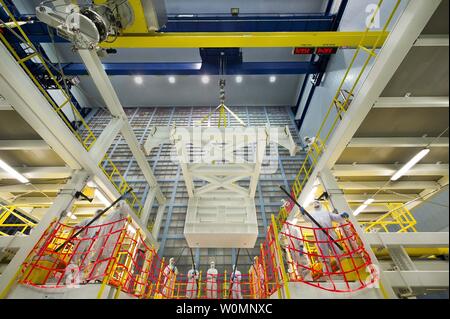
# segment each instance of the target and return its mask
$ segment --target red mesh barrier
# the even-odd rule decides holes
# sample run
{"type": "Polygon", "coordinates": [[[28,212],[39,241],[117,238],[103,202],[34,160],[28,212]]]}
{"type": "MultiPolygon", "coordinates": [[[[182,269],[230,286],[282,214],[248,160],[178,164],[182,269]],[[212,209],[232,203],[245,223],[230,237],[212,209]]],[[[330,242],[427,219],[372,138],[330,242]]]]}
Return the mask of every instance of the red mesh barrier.
{"type": "Polygon", "coordinates": [[[68,226],[55,221],[45,232],[22,265],[19,280],[21,284],[47,288],[76,287],[88,283],[100,283],[118,287],[120,291],[139,298],[212,299],[259,299],[268,298],[285,286],[287,281],[302,282],[321,289],[336,292],[348,292],[360,290],[376,282],[377,273],[352,224],[325,229],[330,238],[322,233],[320,229],[284,223],[277,239],[275,220],[269,228],[264,242],[260,247],[260,254],[255,258],[247,273],[219,273],[212,271],[180,273],[158,256],[154,248],[145,242],[145,235],[134,227],[131,219],[118,213],[112,217],[108,216],[103,224],[94,224],[88,227],[56,253],[56,249],[82,227],[68,226]],[[290,270],[285,272],[283,260],[290,270]]]}
{"type": "Polygon", "coordinates": [[[62,249],[58,252],[54,251],[76,232],[80,227],[69,226],[59,223],[53,223],[42,236],[31,252],[22,266],[19,283],[39,287],[52,287],[57,288],[81,285],[87,283],[106,283],[118,287],[124,292],[128,293],[140,298],[153,296],[156,288],[150,283],[157,282],[161,261],[158,257],[155,250],[146,243],[143,236],[133,225],[129,218],[122,218],[108,223],[88,227],[62,249]]]}
{"type": "Polygon", "coordinates": [[[289,266],[290,281],[297,282],[302,282],[318,288],[334,292],[354,292],[365,288],[375,283],[378,279],[378,275],[369,255],[365,249],[353,225],[348,223],[335,227],[324,229],[294,225],[287,222],[283,225],[280,234],[284,237],[282,245],[287,254],[286,259],[289,266]]]}

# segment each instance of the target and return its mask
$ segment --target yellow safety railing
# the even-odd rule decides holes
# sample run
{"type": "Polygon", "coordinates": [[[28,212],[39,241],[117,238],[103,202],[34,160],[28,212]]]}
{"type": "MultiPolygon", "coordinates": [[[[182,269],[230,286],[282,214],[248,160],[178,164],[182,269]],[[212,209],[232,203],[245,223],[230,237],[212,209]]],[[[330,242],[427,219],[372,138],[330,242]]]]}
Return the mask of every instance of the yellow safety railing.
{"type": "MultiPolygon", "coordinates": [[[[91,149],[97,139],[95,135],[74,104],[73,104],[71,95],[61,85],[54,73],[52,72],[45,59],[33,44],[18,22],[5,4],[3,0],[0,0],[0,4],[13,23],[14,29],[19,32],[11,31],[28,47],[24,50],[29,54],[25,57],[21,57],[1,32],[0,39],[10,52],[22,68],[27,74],[58,115],[64,122],[87,151],[91,149]],[[63,96],[64,100],[61,104],[57,103],[40,83],[25,62],[31,60],[36,61],[43,69],[43,74],[50,79],[63,96]],[[69,120],[62,109],[69,108],[75,118],[75,122],[82,123],[78,130],[69,120]]],[[[127,191],[129,187],[121,173],[110,159],[105,155],[104,159],[98,164],[118,191],[123,194],[127,191]],[[112,167],[112,174],[108,174],[103,166],[105,160],[111,168],[112,167]]],[[[131,199],[127,200],[131,207],[139,217],[143,206],[142,205],[134,192],[130,192],[131,199]]]]}
{"type": "MultiPolygon", "coordinates": [[[[129,185],[117,167],[106,154],[103,159],[99,164],[100,168],[119,193],[124,194],[130,187],[129,185]]],[[[132,190],[126,200],[129,205],[131,209],[133,209],[137,216],[140,216],[142,211],[143,207],[140,201],[132,190]]]]}
{"type": "Polygon", "coordinates": [[[44,58],[36,48],[13,15],[6,6],[3,0],[0,0],[0,4],[8,15],[14,25],[14,29],[18,31],[21,34],[16,34],[24,43],[28,47],[24,50],[29,54],[25,57],[20,57],[17,52],[4,36],[0,32],[0,39],[14,57],[19,64],[28,75],[42,94],[52,106],[55,111],[70,129],[76,137],[82,144],[86,150],[90,149],[96,141],[96,137],[72,101],[71,97],[61,85],[57,78],[51,70],[44,58]],[[60,105],[54,101],[54,100],[34,75],[25,62],[32,59],[42,66],[44,75],[51,79],[56,88],[63,94],[64,100],[60,105]],[[62,109],[69,107],[76,121],[81,123],[83,130],[79,130],[73,126],[62,109]]]}
{"type": "Polygon", "coordinates": [[[398,233],[407,232],[417,232],[416,227],[417,221],[408,209],[404,205],[400,204],[385,204],[391,210],[379,218],[373,221],[360,223],[363,228],[366,232],[400,232],[398,233]]]}
{"type": "MultiPolygon", "coordinates": [[[[377,16],[380,12],[380,9],[385,0],[380,0],[369,24],[366,29],[359,45],[356,49],[355,53],[332,100],[313,142],[309,147],[305,158],[292,186],[293,194],[297,199],[304,187],[309,180],[316,165],[326,148],[326,145],[338,125],[349,108],[354,96],[359,83],[369,66],[371,61],[377,57],[377,51],[378,45],[382,40],[381,35],[370,49],[363,46],[364,41],[369,35],[377,16]],[[351,84],[352,78],[349,76],[360,54],[366,54],[367,56],[358,75],[354,79],[353,85],[351,84]]],[[[393,19],[402,0],[397,0],[393,9],[382,29],[382,35],[386,32],[393,19]]],[[[280,211],[280,215],[286,212],[280,211]]]]}
{"type": "Polygon", "coordinates": [[[5,206],[0,204],[0,236],[7,236],[16,234],[18,232],[23,234],[35,226],[37,224],[19,214],[14,210],[18,207],[14,206],[5,206]]]}

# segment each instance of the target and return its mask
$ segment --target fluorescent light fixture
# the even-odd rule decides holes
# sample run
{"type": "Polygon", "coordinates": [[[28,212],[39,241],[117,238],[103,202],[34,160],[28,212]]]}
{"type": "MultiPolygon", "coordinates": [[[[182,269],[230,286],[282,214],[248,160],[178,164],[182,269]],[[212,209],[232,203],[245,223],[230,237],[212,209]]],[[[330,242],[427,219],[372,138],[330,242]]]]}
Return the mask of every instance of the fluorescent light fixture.
{"type": "Polygon", "coordinates": [[[364,205],[359,206],[353,213],[354,216],[356,216],[358,215],[363,211],[371,204],[375,201],[374,200],[372,197],[371,199],[367,199],[363,204],[364,205]]]}
{"type": "Polygon", "coordinates": [[[95,191],[95,196],[106,206],[110,206],[111,204],[111,203],[102,192],[97,189],[95,191]]]}
{"type": "Polygon", "coordinates": [[[168,79],[169,83],[171,84],[175,84],[176,82],[176,78],[174,76],[170,76],[168,79]]]}
{"type": "Polygon", "coordinates": [[[18,180],[19,182],[24,183],[29,183],[29,180],[24,176],[18,172],[17,171],[2,160],[0,158],[0,168],[1,168],[11,175],[11,177],[12,177],[18,180]]]}
{"type": "Polygon", "coordinates": [[[243,81],[243,77],[239,75],[238,77],[237,75],[235,81],[236,79],[236,83],[242,83],[243,81]]]}
{"type": "Polygon", "coordinates": [[[398,171],[391,177],[391,181],[396,181],[402,177],[404,175],[414,166],[424,158],[430,151],[430,149],[423,149],[398,171]]]}
{"type": "Polygon", "coordinates": [[[269,79],[270,83],[275,83],[277,79],[277,77],[275,76],[270,76],[269,79]]]}
{"type": "Polygon", "coordinates": [[[308,207],[313,201],[315,197],[315,194],[318,188],[318,186],[314,186],[313,188],[305,200],[303,204],[304,207],[308,207]]]}
{"type": "Polygon", "coordinates": [[[202,76],[201,80],[203,84],[208,84],[210,81],[210,77],[206,75],[202,76]]]}
{"type": "Polygon", "coordinates": [[[134,78],[134,82],[138,85],[142,85],[143,83],[143,78],[140,76],[135,76],[134,78]]]}
{"type": "Polygon", "coordinates": [[[91,188],[96,188],[97,186],[94,181],[90,180],[87,182],[87,186],[91,188]]]}

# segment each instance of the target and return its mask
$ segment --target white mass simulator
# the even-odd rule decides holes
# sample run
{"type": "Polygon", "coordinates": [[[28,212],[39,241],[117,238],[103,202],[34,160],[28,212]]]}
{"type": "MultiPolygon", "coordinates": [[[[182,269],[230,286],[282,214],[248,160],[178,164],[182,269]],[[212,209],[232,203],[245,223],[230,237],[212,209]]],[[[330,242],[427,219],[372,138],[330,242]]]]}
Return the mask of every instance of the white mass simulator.
{"type": "Polygon", "coordinates": [[[144,147],[145,154],[149,155],[154,148],[164,144],[171,144],[175,147],[171,158],[180,164],[189,198],[184,231],[184,235],[190,247],[213,248],[254,248],[258,235],[258,227],[254,197],[261,172],[275,173],[278,168],[278,146],[285,147],[293,157],[298,151],[298,147],[292,137],[288,127],[241,127],[225,128],[203,127],[152,127],[144,147]]]}

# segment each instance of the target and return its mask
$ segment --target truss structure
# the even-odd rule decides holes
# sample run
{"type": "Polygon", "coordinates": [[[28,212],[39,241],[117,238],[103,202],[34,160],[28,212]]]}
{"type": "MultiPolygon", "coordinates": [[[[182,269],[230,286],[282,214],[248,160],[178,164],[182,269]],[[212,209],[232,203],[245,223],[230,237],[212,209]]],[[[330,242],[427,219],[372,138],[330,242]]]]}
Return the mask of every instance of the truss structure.
{"type": "Polygon", "coordinates": [[[223,128],[201,127],[177,127],[152,127],[144,148],[147,155],[151,154],[152,149],[166,143],[173,145],[172,160],[177,161],[181,168],[189,198],[184,231],[184,235],[190,247],[213,248],[254,248],[258,235],[258,229],[254,199],[260,175],[263,170],[267,173],[278,168],[278,145],[288,149],[291,156],[295,155],[298,149],[287,126],[279,128],[271,127],[243,127],[223,128]],[[271,144],[277,147],[268,149],[271,144]],[[275,148],[275,154],[271,152],[275,148]]]}

